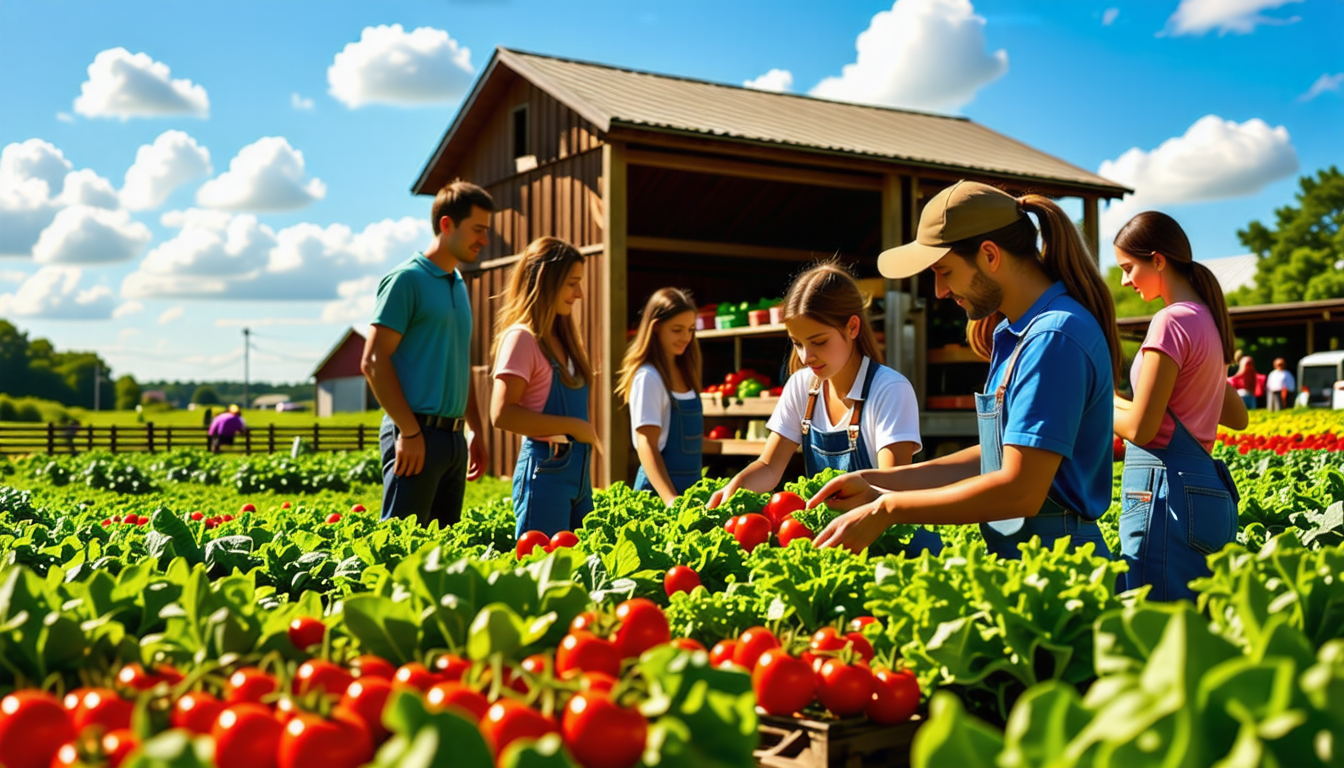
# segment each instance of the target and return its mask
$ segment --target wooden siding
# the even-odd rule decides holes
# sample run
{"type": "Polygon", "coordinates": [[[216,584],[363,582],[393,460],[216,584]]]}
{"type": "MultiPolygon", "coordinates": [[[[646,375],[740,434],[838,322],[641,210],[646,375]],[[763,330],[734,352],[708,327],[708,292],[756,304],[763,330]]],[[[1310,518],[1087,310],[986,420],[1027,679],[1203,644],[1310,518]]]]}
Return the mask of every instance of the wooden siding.
{"type": "Polygon", "coordinates": [[[527,106],[530,153],[536,156],[539,169],[550,163],[594,150],[602,144],[596,127],[523,78],[515,78],[506,96],[498,103],[476,142],[466,151],[464,161],[455,175],[487,187],[517,175],[513,143],[513,113],[518,107],[527,106]]]}

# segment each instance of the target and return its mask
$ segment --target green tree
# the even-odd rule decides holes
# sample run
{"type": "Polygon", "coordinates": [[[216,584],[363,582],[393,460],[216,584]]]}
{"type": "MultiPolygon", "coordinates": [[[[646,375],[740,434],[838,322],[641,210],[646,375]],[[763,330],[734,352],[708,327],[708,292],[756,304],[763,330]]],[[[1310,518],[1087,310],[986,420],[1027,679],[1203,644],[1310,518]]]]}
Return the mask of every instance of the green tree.
{"type": "Polygon", "coordinates": [[[141,403],[142,391],[132,374],[125,374],[117,379],[115,383],[115,406],[117,410],[132,410],[141,403]]]}
{"type": "Polygon", "coordinates": [[[1227,297],[1231,304],[1244,305],[1310,301],[1344,297],[1344,173],[1333,166],[1312,176],[1300,177],[1300,191],[1295,195],[1296,205],[1285,206],[1275,211],[1276,222],[1272,229],[1255,220],[1237,233],[1240,242],[1259,256],[1255,286],[1240,289],[1227,297]]]}
{"type": "Polygon", "coordinates": [[[196,388],[191,397],[191,402],[198,405],[219,405],[221,401],[214,387],[204,383],[196,388]]]}

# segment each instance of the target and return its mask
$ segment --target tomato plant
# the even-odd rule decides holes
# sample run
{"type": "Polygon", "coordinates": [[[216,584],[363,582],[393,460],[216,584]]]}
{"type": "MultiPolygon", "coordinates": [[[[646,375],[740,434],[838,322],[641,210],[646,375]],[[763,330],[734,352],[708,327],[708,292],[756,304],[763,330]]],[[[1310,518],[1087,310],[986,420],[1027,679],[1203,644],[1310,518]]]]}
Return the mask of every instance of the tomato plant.
{"type": "Polygon", "coordinates": [[[777,534],[780,546],[787,547],[791,541],[800,539],[811,541],[815,534],[803,523],[791,517],[786,519],[780,524],[777,534]]]}
{"type": "Polygon", "coordinates": [[[748,552],[752,551],[758,546],[768,542],[772,532],[772,527],[769,519],[763,515],[751,513],[739,516],[736,521],[732,534],[742,548],[748,552]]]}
{"type": "Polygon", "coordinates": [[[292,620],[287,630],[288,638],[295,648],[303,650],[322,643],[326,632],[326,626],[321,620],[310,616],[299,616],[292,620]]]}
{"type": "Polygon", "coordinates": [[[566,635],[562,640],[556,652],[555,667],[557,675],[563,676],[575,671],[587,671],[600,672],[619,677],[622,654],[615,643],[598,637],[587,631],[581,630],[566,635]]]}
{"type": "Polygon", "coordinates": [[[690,592],[696,587],[702,585],[698,574],[691,568],[681,565],[677,565],[667,570],[664,579],[664,590],[669,597],[677,592],[690,592]]]}
{"type": "Polygon", "coordinates": [[[213,725],[219,714],[225,707],[224,703],[210,693],[202,691],[191,691],[184,694],[174,702],[170,720],[172,727],[182,728],[198,734],[209,734],[213,725]]]}
{"type": "Polygon", "coordinates": [[[360,718],[374,743],[379,743],[389,734],[382,722],[382,714],[393,689],[391,680],[370,676],[357,679],[351,683],[341,698],[340,707],[360,718]]]}
{"type": "Polygon", "coordinates": [[[215,763],[218,768],[274,768],[277,764],[277,754],[283,727],[266,707],[255,703],[241,703],[229,706],[221,712],[212,729],[212,734],[215,744],[215,763]]]}
{"type": "Polygon", "coordinates": [[[857,664],[848,664],[838,659],[831,658],[824,661],[817,675],[817,697],[825,708],[838,717],[850,717],[863,712],[871,700],[873,693],[873,676],[868,667],[857,664]]]}
{"type": "Polygon", "coordinates": [[[770,520],[773,531],[778,532],[781,526],[787,519],[791,519],[792,513],[806,508],[806,501],[799,495],[790,491],[783,491],[773,494],[764,509],[765,516],[770,520]]]}
{"type": "Polygon", "coordinates": [[[497,755],[502,753],[511,743],[522,738],[538,739],[557,730],[555,722],[522,703],[512,699],[500,699],[490,706],[480,724],[481,733],[497,755]]]}
{"type": "Polygon", "coordinates": [[[668,622],[661,608],[646,598],[636,598],[622,602],[616,609],[615,615],[619,623],[614,639],[617,648],[623,658],[637,657],[648,649],[670,641],[671,637],[668,622]]]}
{"type": "Polygon", "coordinates": [[[354,679],[347,670],[329,661],[321,659],[309,659],[301,664],[295,674],[292,688],[294,693],[301,695],[317,690],[323,690],[327,696],[339,696],[343,694],[354,679]]]}
{"type": "Polygon", "coordinates": [[[771,648],[761,654],[752,674],[752,684],[758,703],[767,713],[778,716],[788,716],[802,709],[812,702],[816,689],[816,675],[805,661],[792,657],[782,648],[771,648]]]}
{"type": "Polygon", "coordinates": [[[279,740],[276,760],[278,768],[307,768],[311,766],[322,766],[326,768],[357,768],[373,758],[373,743],[362,719],[337,707],[328,720],[312,713],[300,713],[287,723],[279,740]]]}
{"type": "Polygon", "coordinates": [[[457,682],[442,682],[431,687],[425,696],[426,705],[432,710],[443,710],[453,706],[470,717],[473,722],[480,722],[485,715],[490,705],[488,699],[481,693],[457,682]]]}
{"type": "Polygon", "coordinates": [[[60,747],[76,737],[76,729],[70,715],[52,695],[38,690],[19,690],[4,697],[0,702],[0,764],[12,768],[48,768],[60,747]]]}
{"type": "Polygon", "coordinates": [[[764,627],[754,627],[745,631],[739,636],[737,644],[733,651],[733,662],[749,672],[753,671],[760,657],[766,650],[779,647],[780,643],[777,637],[768,629],[764,627]]]}
{"type": "Polygon", "coordinates": [[[921,696],[919,684],[913,672],[907,669],[892,670],[880,666],[873,673],[873,698],[864,710],[867,717],[878,724],[892,725],[907,721],[914,713],[919,705],[921,696]]]}
{"type": "Polygon", "coordinates": [[[639,762],[646,745],[648,726],[646,719],[637,709],[621,707],[604,693],[589,690],[578,693],[570,699],[565,708],[562,723],[563,739],[570,752],[583,768],[629,768],[639,762]]]}
{"type": "Polygon", "coordinates": [[[515,550],[516,556],[520,559],[530,554],[538,547],[545,548],[550,542],[550,537],[542,531],[531,530],[524,533],[517,541],[515,550]]]}

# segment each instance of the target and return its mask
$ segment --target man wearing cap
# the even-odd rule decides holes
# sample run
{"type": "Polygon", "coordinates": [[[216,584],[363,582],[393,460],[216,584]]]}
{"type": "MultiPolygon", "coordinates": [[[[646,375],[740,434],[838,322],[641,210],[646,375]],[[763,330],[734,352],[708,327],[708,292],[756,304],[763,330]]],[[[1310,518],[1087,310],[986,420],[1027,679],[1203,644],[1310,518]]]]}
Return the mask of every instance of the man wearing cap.
{"type": "Polygon", "coordinates": [[[480,418],[470,377],[471,305],[458,264],[476,262],[487,241],[494,202],[488,192],[473,184],[457,180],[439,191],[432,206],[431,223],[435,238],[429,247],[395,268],[380,281],[371,329],[360,366],[385,414],[380,431],[384,486],[382,517],[413,516],[423,525],[434,519],[444,526],[459,522],[466,481],[480,478],[486,463],[480,418]],[[464,426],[470,428],[470,440],[463,434],[464,426]]]}
{"type": "Polygon", "coordinates": [[[991,368],[984,393],[975,395],[981,444],[942,458],[888,470],[866,470],[833,479],[808,502],[846,511],[816,537],[817,546],[844,546],[857,552],[869,546],[891,523],[979,524],[990,551],[1008,559],[1020,557],[1019,545],[1038,535],[1046,546],[1067,535],[1075,546],[1090,541],[1098,553],[1110,556],[1095,521],[1110,507],[1112,484],[1113,395],[1120,358],[1113,303],[1096,265],[1068,216],[1049,199],[1031,194],[1018,199],[985,184],[962,181],[934,196],[922,211],[916,242],[884,252],[877,263],[883,276],[897,280],[931,269],[939,299],[951,298],[968,313],[971,346],[988,354],[991,368]],[[1038,249],[1038,229],[1028,214],[1037,215],[1043,247],[1038,249]]]}

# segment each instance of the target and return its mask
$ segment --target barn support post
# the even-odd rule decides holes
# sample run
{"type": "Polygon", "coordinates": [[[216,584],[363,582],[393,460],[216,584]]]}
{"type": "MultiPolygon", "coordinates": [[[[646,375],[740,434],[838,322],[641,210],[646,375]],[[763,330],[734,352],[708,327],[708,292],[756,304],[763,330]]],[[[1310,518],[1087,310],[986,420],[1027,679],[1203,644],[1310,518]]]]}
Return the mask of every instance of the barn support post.
{"type": "Polygon", "coordinates": [[[604,486],[627,478],[629,441],[624,415],[615,393],[619,363],[623,359],[626,341],[627,297],[627,234],[628,214],[626,145],[621,142],[607,142],[602,149],[602,182],[604,251],[601,263],[601,283],[605,310],[600,302],[594,309],[593,322],[602,324],[601,345],[599,359],[597,428],[605,453],[595,471],[597,484],[604,486]]]}

